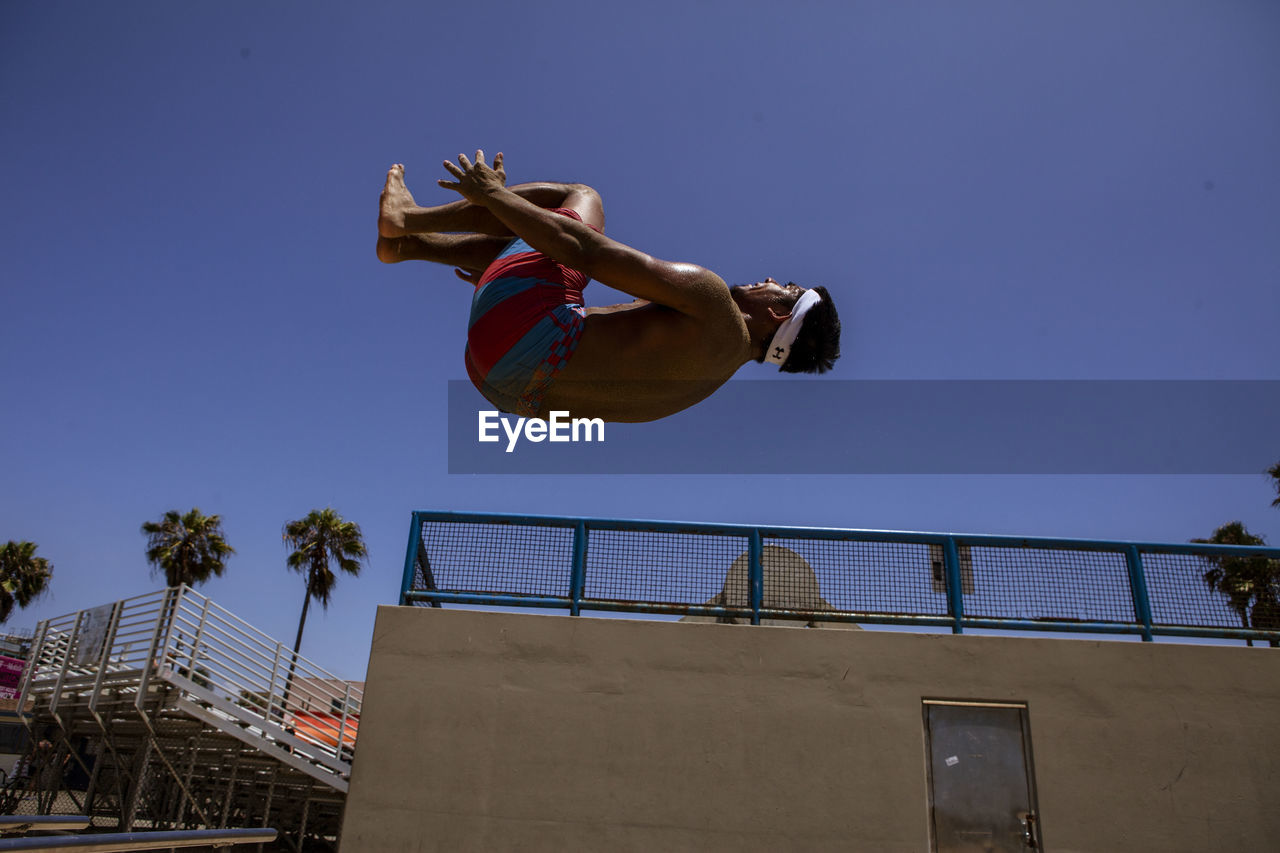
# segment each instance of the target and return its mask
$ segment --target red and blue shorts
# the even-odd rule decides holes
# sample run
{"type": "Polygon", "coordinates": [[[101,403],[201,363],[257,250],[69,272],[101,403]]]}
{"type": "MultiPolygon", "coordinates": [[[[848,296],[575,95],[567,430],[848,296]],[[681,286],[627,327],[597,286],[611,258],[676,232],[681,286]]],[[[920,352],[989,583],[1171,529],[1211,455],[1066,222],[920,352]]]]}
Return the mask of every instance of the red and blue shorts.
{"type": "MultiPolygon", "coordinates": [[[[472,301],[465,361],[469,377],[481,394],[501,411],[522,416],[538,416],[543,398],[555,377],[573,355],[583,330],[585,314],[582,292],[588,277],[538,252],[518,237],[490,264],[479,281],[472,301]]],[[[582,221],[575,210],[557,208],[553,211],[582,221]]]]}

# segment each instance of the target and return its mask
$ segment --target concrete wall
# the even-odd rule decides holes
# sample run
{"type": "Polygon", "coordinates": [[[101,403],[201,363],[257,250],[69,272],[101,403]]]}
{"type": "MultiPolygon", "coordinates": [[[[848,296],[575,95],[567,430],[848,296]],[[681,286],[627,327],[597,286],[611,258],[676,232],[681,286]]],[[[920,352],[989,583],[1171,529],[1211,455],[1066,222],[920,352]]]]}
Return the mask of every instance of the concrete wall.
{"type": "Polygon", "coordinates": [[[342,852],[439,850],[620,851],[785,850],[926,851],[930,849],[923,698],[1027,702],[1045,847],[1048,852],[1280,850],[1280,651],[1262,648],[817,630],[384,607],[378,613],[359,738],[343,833],[342,852]]]}

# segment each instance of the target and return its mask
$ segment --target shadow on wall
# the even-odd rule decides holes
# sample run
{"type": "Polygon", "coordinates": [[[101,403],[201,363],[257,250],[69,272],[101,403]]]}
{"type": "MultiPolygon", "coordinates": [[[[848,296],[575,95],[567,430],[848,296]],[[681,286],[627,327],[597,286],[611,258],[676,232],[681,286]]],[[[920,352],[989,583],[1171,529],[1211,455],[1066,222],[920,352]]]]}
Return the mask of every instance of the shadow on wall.
{"type": "MultiPolygon", "coordinates": [[[[814,611],[829,611],[834,609],[822,596],[816,574],[811,566],[802,556],[785,547],[767,545],[762,548],[764,606],[768,608],[814,611]]],[[[748,607],[748,581],[749,553],[743,553],[732,564],[728,570],[722,590],[706,602],[706,606],[748,607]]],[[[760,625],[861,630],[858,625],[846,622],[828,622],[816,618],[804,623],[798,620],[762,619],[760,625]]],[[[682,617],[681,622],[710,622],[732,624],[750,624],[750,618],[727,616],[690,616],[682,617]]]]}

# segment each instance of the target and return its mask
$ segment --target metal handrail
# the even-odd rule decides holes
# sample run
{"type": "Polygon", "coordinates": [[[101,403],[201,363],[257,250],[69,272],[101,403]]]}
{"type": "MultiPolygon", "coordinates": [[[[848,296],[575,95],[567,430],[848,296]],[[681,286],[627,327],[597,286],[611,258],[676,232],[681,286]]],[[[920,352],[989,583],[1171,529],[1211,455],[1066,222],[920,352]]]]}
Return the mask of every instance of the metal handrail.
{"type": "Polygon", "coordinates": [[[855,528],[844,528],[634,519],[618,519],[521,514],[442,511],[413,511],[414,522],[441,522],[573,528],[581,523],[591,530],[608,530],[742,536],[758,531],[762,536],[774,538],[819,539],[940,544],[952,538],[964,544],[999,546],[1023,545],[1111,551],[1120,546],[1135,545],[1141,550],[1180,553],[1262,554],[1280,558],[1280,547],[1148,542],[1137,540],[1098,540],[1082,538],[1021,536],[994,534],[953,533],[855,528]]]}
{"type": "Polygon", "coordinates": [[[27,851],[33,853],[44,851],[75,850],[81,853],[108,853],[194,847],[228,847],[241,844],[274,842],[277,836],[276,829],[264,828],[260,829],[224,829],[91,834],[87,835],[31,837],[0,839],[0,851],[27,851]]]}
{"type": "MultiPolygon", "coordinates": [[[[1280,628],[1232,627],[1221,614],[1228,612],[1222,597],[1205,596],[1220,615],[1196,619],[1154,607],[1148,563],[1165,559],[1199,558],[1207,566],[1226,558],[1280,559],[1280,548],[1266,547],[854,529],[429,511],[413,512],[400,596],[400,604],[474,604],[568,609],[573,616],[585,610],[745,618],[757,625],[762,619],[777,619],[948,627],[956,634],[968,629],[1001,629],[1135,635],[1148,642],[1158,635],[1280,641],[1280,628]],[[874,608],[799,610],[776,606],[762,594],[763,570],[760,542],[767,540],[925,545],[937,550],[945,577],[945,612],[883,612],[874,608]],[[622,600],[587,595],[587,565],[591,534],[602,531],[703,536],[731,537],[742,542],[749,559],[746,596],[742,601],[692,602],[686,600],[622,600]],[[1032,618],[993,617],[969,612],[962,574],[962,553],[978,552],[1016,551],[1024,556],[1050,552],[1108,554],[1107,580],[1127,586],[1127,609],[1132,618],[1113,618],[1119,599],[1110,599],[1104,618],[1082,619],[1070,612],[1032,618]],[[437,582],[438,568],[426,564],[424,528],[450,524],[561,529],[572,538],[571,554],[562,565],[538,566],[539,593],[503,587],[501,578],[454,587],[437,582]]],[[[1169,606],[1168,580],[1157,592],[1166,596],[1155,603],[1169,606]]],[[[467,565],[483,577],[483,566],[467,565]]],[[[613,568],[621,575],[630,570],[625,566],[613,568]]]]}
{"type": "Polygon", "coordinates": [[[34,830],[41,831],[57,831],[78,830],[86,828],[92,823],[88,815],[0,815],[0,833],[22,833],[34,830]]]}
{"type": "Polygon", "coordinates": [[[92,689],[91,707],[97,706],[107,686],[141,706],[156,679],[182,689],[204,716],[224,720],[238,731],[252,729],[288,741],[289,753],[314,761],[343,776],[348,774],[363,691],[316,665],[186,586],[137,596],[97,608],[46,620],[38,626],[31,664],[24,675],[20,697],[23,702],[34,692],[48,693],[52,711],[67,684],[79,690],[92,689]]]}

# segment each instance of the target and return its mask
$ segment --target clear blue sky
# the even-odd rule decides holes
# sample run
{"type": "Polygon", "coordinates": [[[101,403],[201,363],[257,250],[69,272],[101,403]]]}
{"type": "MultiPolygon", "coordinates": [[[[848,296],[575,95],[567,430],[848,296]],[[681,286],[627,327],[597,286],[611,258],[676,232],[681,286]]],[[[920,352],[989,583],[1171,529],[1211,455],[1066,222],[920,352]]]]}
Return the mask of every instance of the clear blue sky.
{"type": "MultiPolygon", "coordinates": [[[[490,3],[10,2],[0,4],[0,321],[0,539],[32,539],[57,568],[50,596],[9,621],[15,626],[159,588],[144,562],[140,524],[172,508],[220,513],[237,556],[202,592],[267,632],[292,640],[303,582],[285,570],[282,523],[329,504],[364,528],[372,560],[359,580],[342,579],[328,613],[311,612],[303,654],[345,677],[363,677],[376,604],[395,602],[411,509],[420,508],[1182,541],[1234,519],[1280,543],[1280,515],[1263,470],[1280,457],[1259,459],[1257,476],[449,476],[444,442],[446,381],[465,378],[461,357],[470,290],[442,266],[377,264],[374,255],[376,197],[388,164],[403,162],[420,201],[442,200],[440,160],[477,147],[505,151],[510,179],[587,181],[603,192],[611,235],[664,258],[700,262],[734,283],[772,276],[831,288],[845,320],[844,353],[833,379],[1280,379],[1280,6],[1268,0],[1093,2],[798,2],[490,3]]],[[[760,454],[785,453],[814,418],[858,419],[857,401],[834,393],[824,410],[792,412],[781,426],[750,410],[722,427],[759,432],[760,454]]],[[[613,302],[611,291],[593,284],[589,303],[613,302]]],[[[763,378],[765,368],[748,364],[739,377],[763,378]]]]}

